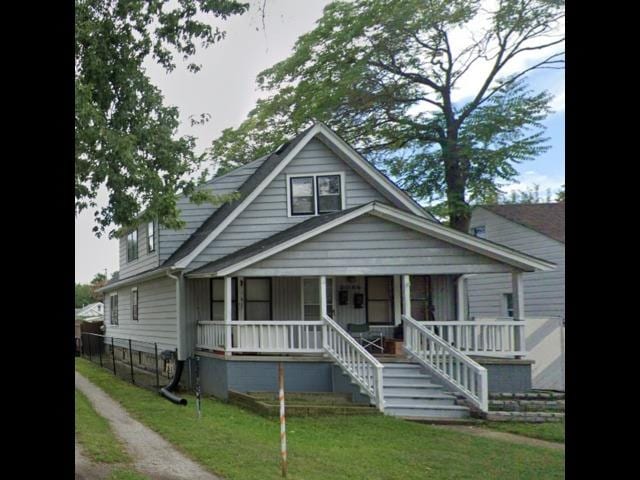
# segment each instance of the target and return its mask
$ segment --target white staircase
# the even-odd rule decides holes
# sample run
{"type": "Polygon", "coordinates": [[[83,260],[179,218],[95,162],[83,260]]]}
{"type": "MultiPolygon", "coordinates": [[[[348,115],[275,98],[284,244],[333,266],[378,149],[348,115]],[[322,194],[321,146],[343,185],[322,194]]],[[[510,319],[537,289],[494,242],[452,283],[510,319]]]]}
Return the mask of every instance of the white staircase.
{"type": "Polygon", "coordinates": [[[464,406],[456,405],[456,396],[446,393],[444,386],[439,383],[430,375],[423,372],[418,363],[404,362],[384,363],[383,378],[383,384],[384,410],[385,414],[406,418],[427,419],[459,419],[470,418],[469,409],[464,406]]]}

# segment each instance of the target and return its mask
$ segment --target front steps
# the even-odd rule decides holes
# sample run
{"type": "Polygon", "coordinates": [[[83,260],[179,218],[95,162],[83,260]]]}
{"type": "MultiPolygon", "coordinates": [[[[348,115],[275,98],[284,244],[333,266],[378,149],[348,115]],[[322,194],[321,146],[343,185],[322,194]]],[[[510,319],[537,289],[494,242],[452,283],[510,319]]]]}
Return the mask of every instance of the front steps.
{"type": "Polygon", "coordinates": [[[414,363],[393,361],[395,362],[384,362],[383,379],[383,393],[385,404],[385,414],[415,420],[442,420],[465,419],[469,418],[469,408],[456,404],[456,396],[446,393],[443,386],[435,381],[431,375],[423,373],[419,365],[414,363]]]}

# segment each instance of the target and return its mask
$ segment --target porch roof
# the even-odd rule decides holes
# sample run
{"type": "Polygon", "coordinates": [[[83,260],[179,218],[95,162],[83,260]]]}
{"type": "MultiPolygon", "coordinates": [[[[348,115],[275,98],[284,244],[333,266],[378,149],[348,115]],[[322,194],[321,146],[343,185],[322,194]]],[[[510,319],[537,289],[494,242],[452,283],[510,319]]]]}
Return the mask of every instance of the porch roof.
{"type": "Polygon", "coordinates": [[[313,217],[294,226],[191,271],[187,273],[187,277],[200,277],[223,276],[231,274],[329,230],[366,214],[370,214],[436,238],[443,241],[524,271],[549,270],[554,268],[555,264],[523,253],[500,244],[466,234],[379,202],[370,203],[333,213],[313,217]]]}

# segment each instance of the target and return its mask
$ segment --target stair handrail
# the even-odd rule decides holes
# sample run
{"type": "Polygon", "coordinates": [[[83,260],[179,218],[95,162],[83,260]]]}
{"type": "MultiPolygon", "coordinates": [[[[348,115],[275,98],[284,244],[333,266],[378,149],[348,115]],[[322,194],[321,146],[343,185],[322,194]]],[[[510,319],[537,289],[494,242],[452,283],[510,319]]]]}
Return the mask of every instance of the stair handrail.
{"type": "Polygon", "coordinates": [[[361,387],[367,392],[380,412],[384,412],[383,381],[383,365],[347,332],[329,316],[325,314],[322,316],[324,323],[322,339],[323,339],[323,348],[332,359],[341,366],[346,373],[361,387]],[[335,334],[343,343],[339,346],[330,332],[335,334]]]}
{"type": "Polygon", "coordinates": [[[488,412],[488,377],[487,370],[468,356],[451,345],[439,336],[411,317],[403,314],[404,343],[403,348],[421,364],[441,377],[450,384],[483,412],[488,412]]]}

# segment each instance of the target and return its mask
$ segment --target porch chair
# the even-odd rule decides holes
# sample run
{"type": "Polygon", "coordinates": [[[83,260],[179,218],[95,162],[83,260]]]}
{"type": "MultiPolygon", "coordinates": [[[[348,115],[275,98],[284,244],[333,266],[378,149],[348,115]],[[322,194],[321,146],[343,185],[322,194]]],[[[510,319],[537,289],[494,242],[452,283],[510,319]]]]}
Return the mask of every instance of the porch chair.
{"type": "Polygon", "coordinates": [[[349,334],[361,344],[364,348],[372,353],[384,353],[384,338],[382,333],[371,330],[368,324],[351,324],[347,324],[347,330],[349,334]]]}

